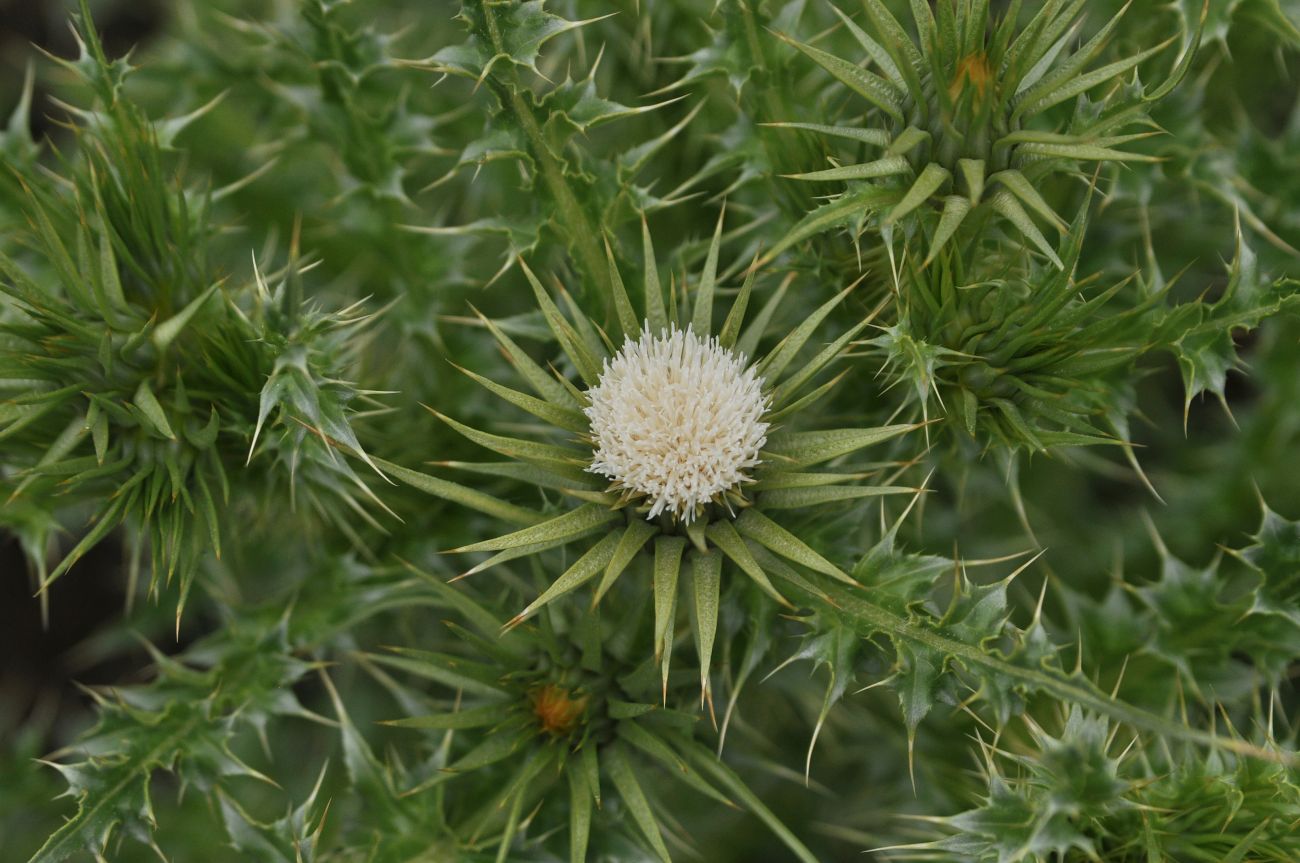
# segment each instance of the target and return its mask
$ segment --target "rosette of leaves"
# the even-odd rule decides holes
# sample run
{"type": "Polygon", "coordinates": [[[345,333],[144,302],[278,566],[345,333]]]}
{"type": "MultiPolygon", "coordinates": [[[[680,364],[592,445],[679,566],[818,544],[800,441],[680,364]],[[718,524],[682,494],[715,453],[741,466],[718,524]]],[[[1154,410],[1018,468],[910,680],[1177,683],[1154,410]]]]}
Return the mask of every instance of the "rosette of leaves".
{"type": "Polygon", "coordinates": [[[866,29],[835,7],[836,13],[867,57],[861,64],[784,35],[780,36],[870,105],[865,121],[834,124],[783,121],[774,125],[856,143],[858,157],[869,152],[871,159],[795,175],[795,180],[849,183],[843,193],[807,216],[767,253],[769,258],[827,229],[852,224],[859,235],[868,218],[876,218],[884,231],[901,222],[911,234],[921,224],[929,233],[929,261],[961,230],[973,237],[994,217],[1008,223],[1059,269],[1064,266],[1034,217],[1064,234],[1068,227],[1043,194],[1044,185],[1052,175],[1079,175],[1081,164],[1150,161],[1152,157],[1125,150],[1125,145],[1153,133],[1131,129],[1150,125],[1146,107],[1171,91],[1185,75],[1199,40],[1199,31],[1160,85],[1145,87],[1134,71],[1178,40],[1176,36],[1125,57],[1098,65],[1127,6],[1076,48],[1085,0],[1048,0],[1020,27],[1021,4],[1015,1],[996,22],[986,0],[941,0],[937,3],[910,2],[915,33],[909,32],[881,0],[865,0],[866,29]],[[1068,115],[1059,107],[1072,102],[1075,110],[1068,115]],[[1096,102],[1087,95],[1105,87],[1096,102]],[[1132,73],[1132,84],[1120,83],[1132,73]]]}
{"type": "Polygon", "coordinates": [[[914,259],[901,262],[898,320],[864,342],[872,356],[880,356],[887,377],[926,420],[936,413],[957,437],[1011,450],[1045,451],[1053,447],[1126,442],[1128,404],[1132,399],[1128,377],[1117,372],[1132,368],[1137,359],[1155,346],[1154,323],[1162,297],[1156,291],[1135,301],[1125,291],[1131,279],[1100,286],[1094,278],[1075,278],[1086,225],[1086,203],[1064,240],[1060,256],[1064,269],[1039,266],[1026,255],[982,259],[974,264],[946,252],[927,268],[914,259]]]}
{"type": "MultiPolygon", "coordinates": [[[[695,738],[696,715],[657,705],[656,664],[637,655],[640,627],[627,627],[619,619],[568,607],[502,633],[502,622],[493,611],[464,592],[442,584],[438,590],[452,599],[458,621],[446,621],[453,637],[450,653],[399,646],[364,656],[367,662],[421,680],[431,680],[455,693],[440,700],[448,709],[389,721],[386,725],[432,732],[430,759],[413,776],[414,786],[402,792],[404,799],[437,794],[457,843],[468,852],[497,848],[497,862],[506,860],[514,847],[546,842],[554,832],[568,830],[570,862],[596,859],[619,836],[635,836],[644,853],[669,862],[669,842],[690,847],[672,813],[676,806],[653,793],[657,774],[708,799],[708,804],[748,810],[762,820],[799,860],[810,863],[816,859],[715,753],[695,738]]],[[[438,577],[420,574],[431,585],[438,577]]]]}
{"type": "Polygon", "coordinates": [[[1290,280],[1269,281],[1258,269],[1255,255],[1238,234],[1238,248],[1220,295],[1176,304],[1171,299],[1178,280],[1151,286],[1138,274],[1104,285],[1097,276],[1079,276],[1077,270],[1088,224],[1089,201],[1085,201],[1060,246],[1061,269],[1041,266],[1023,254],[985,255],[972,262],[945,251],[929,267],[912,259],[901,262],[897,321],[863,343],[883,361],[886,377],[926,419],[937,413],[958,437],[1009,451],[1045,452],[1056,447],[1119,444],[1135,467],[1128,420],[1135,409],[1133,374],[1140,359],[1161,351],[1176,358],[1185,383],[1185,405],[1202,392],[1212,392],[1222,400],[1228,370],[1241,367],[1232,334],[1257,327],[1263,319],[1293,309],[1298,299],[1290,280]]]}
{"type": "MultiPolygon", "coordinates": [[[[504,462],[454,464],[458,469],[511,478],[560,495],[560,513],[524,509],[446,481],[380,462],[396,478],[526,527],[454,550],[461,553],[492,553],[465,574],[478,573],[501,563],[574,543],[587,550],[507,625],[514,627],[554,601],[594,580],[593,604],[600,601],[626,571],[647,569],[654,596],[655,655],[662,659],[665,690],[681,571],[689,570],[702,687],[706,697],[724,561],[777,602],[788,605],[754,552],[757,548],[838,581],[853,582],[843,570],[780,523],[788,513],[914,490],[893,484],[863,484],[870,473],[841,460],[913,429],[909,424],[813,431],[789,431],[773,427],[815,407],[844,374],[816,384],[819,375],[837,361],[867,323],[859,322],[800,362],[795,362],[822,323],[848,296],[851,286],[813,310],[750,368],[761,390],[763,427],[769,429],[746,481],[740,481],[686,511],[659,511],[645,493],[615,481],[612,485],[593,472],[597,458],[590,411],[594,392],[620,345],[600,331],[561,288],[566,317],[538,279],[523,265],[566,370],[576,375],[576,383],[560,371],[547,372],[498,325],[484,317],[483,323],[534,394],[523,393],[467,370],[487,390],[546,423],[548,442],[511,437],[471,428],[447,416],[437,415],[468,439],[509,459],[504,462]],[[834,471],[809,470],[835,460],[834,471]]],[[[624,348],[683,333],[713,334],[722,221],[720,217],[699,279],[664,298],[648,227],[644,233],[644,314],[635,310],[610,253],[608,274],[617,312],[615,336],[624,348]]],[[[786,291],[780,288],[745,327],[758,273],[751,268],[713,342],[700,349],[739,365],[755,354],[786,291]]],[[[700,411],[714,411],[715,404],[700,404],[700,411]]],[[[664,405],[648,405],[645,410],[652,414],[664,405]]],[[[683,457],[692,442],[679,443],[683,457]]]]}
{"type": "Polygon", "coordinates": [[[305,303],[296,262],[273,276],[274,292],[259,275],[234,289],[208,256],[219,228],[208,217],[212,196],[169,179],[166,150],[186,119],[154,124],[119,91],[130,68],[121,60],[109,63],[94,32],[82,27],[80,58],[61,62],[95,93],[94,109],[71,108],[79,135],[77,153],[64,159],[64,177],[24,176],[26,228],[15,256],[0,255],[0,377],[9,396],[0,405],[0,442],[4,442],[4,486],[9,499],[22,498],[46,514],[86,505],[92,525],[56,567],[47,566],[48,544],[34,534],[28,544],[44,590],[114,529],[125,524],[136,538],[133,571],[148,550],[151,591],[179,577],[178,620],[200,560],[208,552],[221,553],[221,528],[233,486],[258,489],[260,482],[232,483],[264,425],[277,427],[261,440],[285,470],[275,474],[313,503],[322,491],[354,504],[353,495],[369,493],[329,441],[361,450],[349,422],[361,392],[340,379],[355,352],[358,327],[367,319],[354,308],[330,314],[305,303]]]}

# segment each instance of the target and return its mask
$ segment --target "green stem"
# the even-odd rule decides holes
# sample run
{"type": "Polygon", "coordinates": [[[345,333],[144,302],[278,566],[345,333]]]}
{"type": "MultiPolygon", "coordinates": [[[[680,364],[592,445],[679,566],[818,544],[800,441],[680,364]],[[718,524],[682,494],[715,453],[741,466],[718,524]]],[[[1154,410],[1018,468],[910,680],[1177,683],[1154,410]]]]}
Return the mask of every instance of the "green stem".
{"type": "MultiPolygon", "coordinates": [[[[523,131],[544,182],[556,205],[558,217],[554,223],[567,240],[580,268],[589,282],[597,288],[602,312],[611,306],[612,287],[600,238],[601,234],[569,183],[560,161],[550,149],[535,115],[525,99],[515,68],[507,63],[505,72],[492,74],[500,77],[505,103],[523,131]]],[[[489,37],[496,55],[504,54],[503,41],[492,3],[483,3],[482,8],[489,37]]]]}
{"type": "Polygon", "coordinates": [[[991,651],[944,636],[927,627],[919,625],[860,596],[851,589],[828,581],[821,582],[815,592],[808,583],[788,581],[793,593],[806,603],[828,605],[836,616],[866,637],[882,631],[894,639],[914,642],[956,659],[968,668],[980,667],[1023,683],[1029,689],[1047,694],[1067,703],[1075,704],[1136,728],[1171,738],[1229,751],[1244,756],[1294,765],[1298,760],[1293,754],[1264,748],[1239,739],[1221,737],[1215,734],[1186,726],[1126,703],[1074,681],[1062,673],[1019,666],[1006,661],[991,651]]]}

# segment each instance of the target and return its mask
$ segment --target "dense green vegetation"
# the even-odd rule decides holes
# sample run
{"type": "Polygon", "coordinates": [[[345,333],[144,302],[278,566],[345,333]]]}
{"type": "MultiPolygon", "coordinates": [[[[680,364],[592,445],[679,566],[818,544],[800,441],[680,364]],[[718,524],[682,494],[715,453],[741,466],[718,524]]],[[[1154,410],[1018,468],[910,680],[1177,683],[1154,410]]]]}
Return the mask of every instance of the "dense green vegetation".
{"type": "Polygon", "coordinates": [[[1300,615],[1300,12],[1282,0],[1010,0],[464,0],[182,0],[131,53],[100,33],[114,6],[83,1],[69,12],[75,38],[0,81],[0,505],[0,531],[27,562],[6,572],[56,630],[60,605],[122,599],[68,654],[63,667],[118,669],[80,697],[14,698],[0,712],[0,858],[45,863],[68,859],[357,863],[596,860],[1290,863],[1300,858],[1300,765],[1295,754],[1300,615]]]}

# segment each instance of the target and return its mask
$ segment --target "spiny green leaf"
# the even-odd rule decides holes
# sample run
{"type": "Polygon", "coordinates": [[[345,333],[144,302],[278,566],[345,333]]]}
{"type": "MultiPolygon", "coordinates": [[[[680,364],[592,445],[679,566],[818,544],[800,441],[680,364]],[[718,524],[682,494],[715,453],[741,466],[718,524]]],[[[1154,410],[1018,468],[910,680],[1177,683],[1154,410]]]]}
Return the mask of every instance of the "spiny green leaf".
{"type": "Polygon", "coordinates": [[[650,522],[640,519],[632,519],[620,537],[618,544],[613,553],[593,597],[593,606],[600,601],[627,567],[637,553],[651,537],[658,533],[658,528],[650,522]]]}
{"type": "Polygon", "coordinates": [[[386,721],[384,724],[396,727],[438,730],[455,730],[484,727],[498,723],[503,717],[502,705],[493,704],[474,708],[470,708],[447,713],[439,713],[409,717],[386,721]]]}
{"type": "MultiPolygon", "coordinates": [[[[653,588],[654,600],[654,645],[655,659],[659,660],[665,652],[670,652],[670,645],[665,644],[672,627],[676,600],[677,584],[680,572],[682,555],[686,546],[686,539],[674,536],[658,536],[655,541],[653,588]]],[[[666,692],[667,680],[665,672],[664,687],[666,692]]]]}
{"type": "Polygon", "coordinates": [[[750,507],[735,520],[735,528],[740,535],[750,538],[772,551],[795,562],[844,582],[854,583],[850,577],[815,551],[793,534],[755,509],[750,507]]]}
{"type": "Polygon", "coordinates": [[[711,688],[709,682],[711,660],[718,624],[722,559],[722,555],[716,551],[703,552],[692,551],[689,557],[691,568],[694,602],[695,639],[700,670],[701,690],[701,699],[708,697],[711,688]]]}
{"type": "Polygon", "coordinates": [[[939,164],[931,162],[927,164],[901,200],[893,208],[884,221],[885,226],[894,223],[923,204],[933,195],[951,178],[950,172],[939,164]]]}
{"type": "Polygon", "coordinates": [[[766,449],[776,457],[774,464],[783,470],[807,467],[837,458],[913,430],[917,426],[906,424],[897,424],[873,429],[841,429],[806,432],[790,432],[777,434],[770,437],[766,449]]]}
{"type": "Polygon", "coordinates": [[[776,589],[743,540],[729,521],[717,521],[710,524],[706,532],[709,542],[724,553],[730,559],[766,593],[779,603],[789,607],[789,603],[776,589]]]}
{"type": "Polygon", "coordinates": [[[703,339],[711,333],[711,319],[718,262],[725,212],[725,206],[720,211],[713,237],[708,249],[706,260],[699,284],[695,292],[692,325],[696,334],[703,339]]]}
{"type": "Polygon", "coordinates": [[[911,165],[904,157],[895,155],[886,157],[867,163],[857,164],[810,172],[788,175],[790,179],[809,181],[842,181],[872,179],[902,174],[911,172],[911,165]]]}
{"type": "Polygon", "coordinates": [[[663,863],[671,863],[671,859],[663,840],[657,820],[622,746],[611,746],[606,750],[605,761],[611,779],[620,797],[627,806],[642,834],[650,844],[656,854],[663,863]]]}
{"type": "Polygon", "coordinates": [[[777,33],[779,39],[797,49],[851,89],[895,119],[901,122],[903,118],[899,93],[889,82],[853,63],[846,61],[815,47],[805,44],[783,34],[777,33]]]}
{"type": "Polygon", "coordinates": [[[1004,190],[994,194],[991,201],[992,208],[1007,219],[1046,257],[1059,269],[1065,269],[1054,248],[1050,245],[1021,205],[1010,193],[1004,190]]]}
{"type": "Polygon", "coordinates": [[[390,475],[402,482],[427,493],[516,524],[534,524],[543,518],[538,513],[503,501],[479,491],[445,480],[405,468],[382,459],[375,459],[376,464],[390,475]]]}
{"type": "Polygon", "coordinates": [[[622,516],[606,507],[595,504],[584,504],[576,509],[547,520],[499,537],[454,549],[459,553],[482,551],[496,551],[528,544],[576,537],[593,528],[619,520],[622,516]]]}
{"type": "Polygon", "coordinates": [[[512,627],[525,620],[547,604],[579,587],[604,570],[611,558],[620,538],[616,533],[610,533],[583,555],[567,570],[563,573],[536,599],[510,621],[507,626],[512,627]]]}

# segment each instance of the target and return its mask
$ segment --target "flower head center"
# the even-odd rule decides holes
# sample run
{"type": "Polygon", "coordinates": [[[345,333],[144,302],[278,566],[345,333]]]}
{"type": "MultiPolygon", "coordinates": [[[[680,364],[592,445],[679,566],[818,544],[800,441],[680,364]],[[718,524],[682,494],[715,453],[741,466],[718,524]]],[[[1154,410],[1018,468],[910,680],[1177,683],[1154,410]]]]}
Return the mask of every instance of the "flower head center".
{"type": "Polygon", "coordinates": [[[715,338],[701,338],[689,329],[652,334],[648,326],[637,340],[627,342],[616,356],[606,362],[597,384],[588,391],[590,406],[584,410],[589,418],[595,453],[589,471],[603,475],[628,492],[644,497],[649,503],[648,519],[666,511],[689,523],[705,505],[750,479],[748,471],[758,465],[769,424],[761,421],[769,403],[762,391],[763,381],[740,355],[722,347],[715,338]]]}
{"type": "Polygon", "coordinates": [[[585,718],[590,698],[587,694],[580,694],[553,683],[549,683],[529,693],[529,697],[533,713],[542,731],[557,737],[562,737],[572,733],[585,718]]]}

